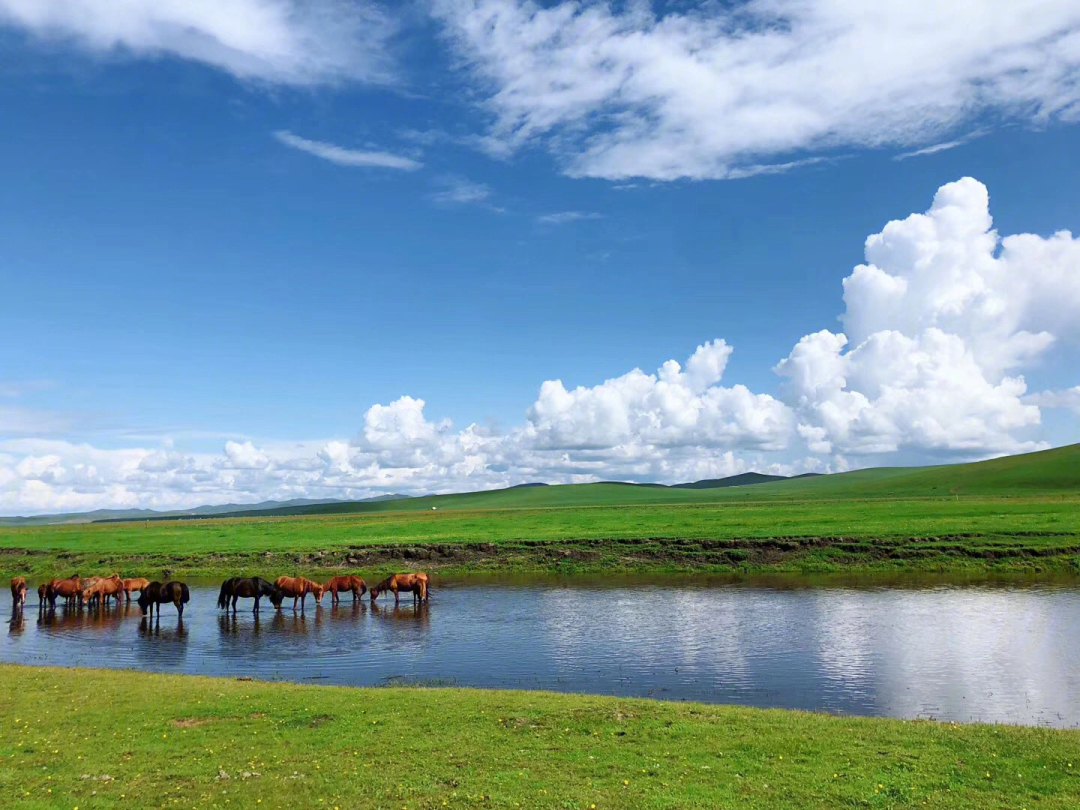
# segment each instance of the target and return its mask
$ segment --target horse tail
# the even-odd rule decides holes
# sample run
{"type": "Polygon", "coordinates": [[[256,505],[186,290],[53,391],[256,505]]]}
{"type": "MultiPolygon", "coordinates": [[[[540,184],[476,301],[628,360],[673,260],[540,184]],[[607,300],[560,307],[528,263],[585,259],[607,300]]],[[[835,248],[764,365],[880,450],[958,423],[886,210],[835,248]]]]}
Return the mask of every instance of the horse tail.
{"type": "Polygon", "coordinates": [[[187,604],[190,600],[190,594],[188,586],[184,583],[179,583],[181,591],[181,604],[187,604]]]}
{"type": "Polygon", "coordinates": [[[218,603],[218,608],[226,608],[228,601],[228,587],[231,581],[232,580],[226,580],[222,584],[219,596],[218,603]]]}

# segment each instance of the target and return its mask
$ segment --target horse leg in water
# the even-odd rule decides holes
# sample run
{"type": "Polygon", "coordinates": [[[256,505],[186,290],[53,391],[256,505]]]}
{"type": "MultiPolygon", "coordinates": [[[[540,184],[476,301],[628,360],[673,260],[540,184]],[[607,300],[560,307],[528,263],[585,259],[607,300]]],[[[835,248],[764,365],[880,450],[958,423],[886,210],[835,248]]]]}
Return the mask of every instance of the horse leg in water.
{"type": "Polygon", "coordinates": [[[254,598],[254,604],[253,613],[258,612],[259,610],[259,602],[261,595],[257,592],[254,598]]]}
{"type": "Polygon", "coordinates": [[[301,594],[301,612],[304,612],[306,603],[306,597],[307,593],[306,590],[301,594]]]}
{"type": "Polygon", "coordinates": [[[183,612],[184,608],[183,603],[181,600],[181,596],[178,592],[174,598],[174,603],[178,611],[179,617],[182,617],[183,612]]]}

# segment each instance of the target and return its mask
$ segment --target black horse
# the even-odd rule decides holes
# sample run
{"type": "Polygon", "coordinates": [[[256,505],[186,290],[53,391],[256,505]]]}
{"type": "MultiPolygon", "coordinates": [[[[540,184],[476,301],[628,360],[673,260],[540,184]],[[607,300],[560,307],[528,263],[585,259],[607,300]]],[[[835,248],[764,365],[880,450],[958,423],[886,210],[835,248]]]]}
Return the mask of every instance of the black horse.
{"type": "Polygon", "coordinates": [[[190,599],[190,593],[187,585],[178,581],[171,581],[164,584],[154,580],[141,593],[137,601],[144,616],[149,614],[152,618],[155,604],[157,607],[158,616],[160,619],[160,606],[164,603],[172,603],[176,606],[179,616],[182,617],[184,606],[190,599]]]}
{"type": "Polygon", "coordinates": [[[245,578],[236,577],[226,580],[221,587],[218,603],[219,608],[228,609],[230,599],[233,612],[236,611],[237,602],[239,598],[254,598],[255,602],[253,612],[259,612],[259,600],[264,596],[268,597],[275,608],[280,608],[283,598],[281,589],[264,579],[257,577],[245,578]]]}

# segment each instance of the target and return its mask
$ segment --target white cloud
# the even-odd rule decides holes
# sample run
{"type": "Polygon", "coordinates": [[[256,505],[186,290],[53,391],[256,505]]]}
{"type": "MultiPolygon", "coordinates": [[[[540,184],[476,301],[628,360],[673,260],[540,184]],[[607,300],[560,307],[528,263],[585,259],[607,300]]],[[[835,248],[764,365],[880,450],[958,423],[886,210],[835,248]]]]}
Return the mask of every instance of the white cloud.
{"type": "Polygon", "coordinates": [[[1080,416],[1080,385],[1066,390],[1039,392],[1028,397],[1026,401],[1042,407],[1068,409],[1080,416]]]}
{"type": "Polygon", "coordinates": [[[567,0],[546,7],[529,0],[435,0],[434,8],[463,67],[482,83],[483,102],[494,120],[487,142],[493,153],[505,154],[539,139],[561,158],[569,175],[609,178],[723,178],[799,164],[761,159],[803,151],[928,144],[985,113],[1024,120],[1075,119],[1080,113],[1080,6],[1071,0],[1042,0],[1034,5],[1000,0],[942,3],[932,0],[757,0],[736,4],[707,4],[689,11],[656,13],[647,0],[624,4],[567,0]]]}
{"type": "Polygon", "coordinates": [[[350,149],[327,143],[306,139],[286,131],[278,131],[273,134],[277,140],[290,147],[311,154],[339,165],[354,167],[379,167],[410,171],[414,171],[422,167],[422,163],[410,158],[385,152],[350,149]]]}
{"type": "Polygon", "coordinates": [[[14,25],[40,39],[72,41],[91,53],[147,57],[174,56],[207,64],[243,79],[297,85],[310,85],[350,80],[386,83],[392,76],[384,45],[395,29],[388,16],[371,2],[331,0],[0,0],[0,24],[14,25]]]}
{"type": "Polygon", "coordinates": [[[571,210],[541,215],[536,217],[536,221],[541,224],[550,225],[558,225],[587,220],[594,220],[604,218],[600,213],[571,210]]]}
{"type": "Polygon", "coordinates": [[[968,142],[971,138],[962,138],[934,144],[924,147],[908,151],[895,155],[893,159],[897,161],[905,160],[914,157],[929,155],[956,148],[963,145],[968,142]]]}
{"type": "MultiPolygon", "coordinates": [[[[803,337],[776,369],[784,379],[781,399],[722,383],[733,349],[719,338],[699,346],[684,365],[670,359],[651,375],[637,369],[595,385],[568,388],[559,380],[544,381],[523,423],[503,432],[427,418],[424,400],[408,396],[370,407],[355,438],[281,444],[228,440],[220,453],[187,454],[170,445],[110,450],[39,437],[0,440],[0,514],[88,509],[106,506],[188,507],[200,504],[308,497],[360,498],[390,492],[419,493],[484,489],[537,480],[564,483],[610,479],[674,482],[726,476],[749,470],[786,474],[860,467],[894,451],[976,457],[1039,448],[1040,406],[1080,409],[1080,387],[1028,396],[1022,370],[1046,361],[1051,345],[1074,361],[1080,338],[1080,241],[1064,231],[1045,237],[1026,233],[1000,238],[992,228],[986,188],[969,177],[940,188],[929,211],[892,222],[866,240],[866,260],[844,280],[844,333],[821,331],[803,337]]],[[[15,433],[4,427],[5,410],[0,409],[0,437],[15,433]]]]}
{"type": "Polygon", "coordinates": [[[440,191],[435,192],[430,195],[431,199],[437,203],[454,205],[475,204],[484,204],[490,197],[492,192],[489,186],[471,181],[466,178],[455,175],[447,175],[436,179],[436,184],[442,187],[440,191]]]}
{"type": "Polygon", "coordinates": [[[788,379],[788,400],[799,416],[798,431],[813,452],[888,453],[902,447],[987,452],[1012,452],[1040,446],[1023,435],[1041,422],[1038,407],[1027,398],[1024,378],[1014,372],[1036,362],[1056,340],[1080,338],[1080,242],[1065,230],[1047,238],[1025,233],[1000,239],[992,227],[986,187],[969,177],[940,188],[929,211],[888,223],[882,232],[866,239],[866,260],[844,281],[845,335],[824,331],[804,337],[776,370],[788,379]]]}

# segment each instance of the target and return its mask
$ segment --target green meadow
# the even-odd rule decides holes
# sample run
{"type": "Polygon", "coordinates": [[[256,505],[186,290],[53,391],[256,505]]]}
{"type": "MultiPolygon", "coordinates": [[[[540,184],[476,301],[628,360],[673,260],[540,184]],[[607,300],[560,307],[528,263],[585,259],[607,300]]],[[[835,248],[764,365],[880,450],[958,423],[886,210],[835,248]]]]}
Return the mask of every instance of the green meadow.
{"type": "Polygon", "coordinates": [[[111,671],[0,666],[0,789],[7,807],[401,808],[405,810],[448,807],[635,808],[977,807],[982,808],[1074,808],[1080,793],[1080,731],[841,717],[811,713],[549,693],[406,687],[354,689],[111,671]]]}
{"type": "Polygon", "coordinates": [[[971,464],[936,467],[877,469],[740,487],[693,489],[617,484],[533,487],[362,504],[333,504],[289,510],[289,514],[190,520],[162,520],[0,527],[0,548],[5,570],[37,576],[110,568],[131,575],[168,570],[175,575],[208,575],[241,569],[267,574],[299,570],[316,573],[348,569],[381,571],[405,565],[457,572],[488,570],[554,571],[665,570],[835,572],[849,570],[967,570],[1080,571],[1080,444],[1065,448],[971,464]]]}

